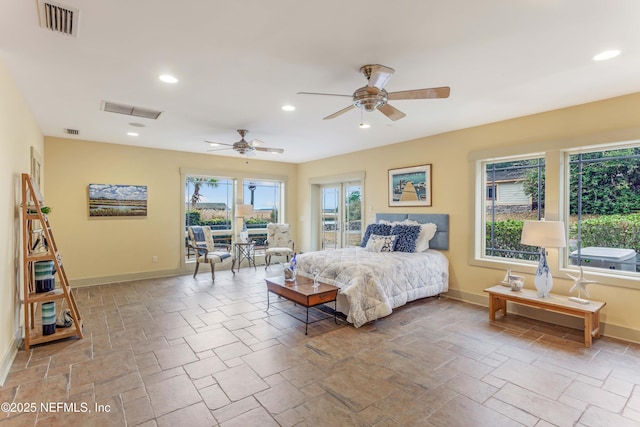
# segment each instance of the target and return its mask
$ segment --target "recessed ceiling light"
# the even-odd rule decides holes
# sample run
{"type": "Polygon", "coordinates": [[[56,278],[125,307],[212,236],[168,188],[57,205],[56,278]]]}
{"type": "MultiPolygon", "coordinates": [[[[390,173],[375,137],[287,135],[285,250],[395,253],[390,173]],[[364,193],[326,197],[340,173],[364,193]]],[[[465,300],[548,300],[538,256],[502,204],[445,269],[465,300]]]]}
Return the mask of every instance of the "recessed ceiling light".
{"type": "Polygon", "coordinates": [[[160,75],[159,78],[162,81],[166,83],[169,83],[174,84],[178,82],[178,80],[176,77],[169,75],[160,75]]]}
{"type": "Polygon", "coordinates": [[[213,142],[209,142],[209,145],[213,147],[216,147],[221,145],[218,143],[213,142]]]}
{"type": "Polygon", "coordinates": [[[593,57],[593,60],[598,61],[607,60],[615,57],[619,55],[621,52],[620,50],[614,50],[616,49],[612,50],[607,50],[602,52],[598,54],[593,57]]]}
{"type": "Polygon", "coordinates": [[[290,105],[285,105],[281,107],[283,109],[281,110],[288,111],[295,111],[296,108],[294,106],[290,105]]]}
{"type": "Polygon", "coordinates": [[[371,128],[369,127],[371,126],[367,123],[361,122],[363,123],[360,123],[359,127],[363,129],[371,128]]]}
{"type": "Polygon", "coordinates": [[[139,133],[133,132],[127,132],[127,135],[130,136],[139,136],[139,133]]]}

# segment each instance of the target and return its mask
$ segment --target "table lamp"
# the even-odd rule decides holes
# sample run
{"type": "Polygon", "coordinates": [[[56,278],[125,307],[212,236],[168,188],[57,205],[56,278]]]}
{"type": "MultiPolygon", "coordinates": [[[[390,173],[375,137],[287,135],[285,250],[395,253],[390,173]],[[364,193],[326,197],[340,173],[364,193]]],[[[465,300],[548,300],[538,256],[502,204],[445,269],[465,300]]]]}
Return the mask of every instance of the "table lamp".
{"type": "Polygon", "coordinates": [[[521,238],[521,244],[539,247],[539,262],[534,279],[534,283],[539,297],[548,297],[553,285],[553,280],[548,266],[545,247],[560,248],[566,246],[564,223],[559,221],[524,221],[521,238]]]}
{"type": "Polygon", "coordinates": [[[248,238],[248,231],[246,226],[245,217],[253,215],[253,205],[249,204],[240,204],[236,206],[236,218],[243,218],[243,224],[242,229],[240,233],[240,240],[243,242],[247,242],[248,238]]]}

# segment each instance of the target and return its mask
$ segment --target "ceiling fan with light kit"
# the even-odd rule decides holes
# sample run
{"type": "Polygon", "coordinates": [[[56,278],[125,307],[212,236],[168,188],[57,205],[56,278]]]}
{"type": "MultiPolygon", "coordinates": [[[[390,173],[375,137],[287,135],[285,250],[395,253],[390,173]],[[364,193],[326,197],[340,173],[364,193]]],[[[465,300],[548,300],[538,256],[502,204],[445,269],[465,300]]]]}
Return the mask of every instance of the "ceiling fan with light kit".
{"type": "Polygon", "coordinates": [[[448,98],[450,93],[450,87],[439,87],[393,92],[387,92],[384,88],[396,70],[379,64],[373,65],[365,65],[360,68],[360,72],[368,81],[367,85],[358,89],[351,95],[309,92],[298,92],[298,94],[305,95],[316,95],[350,97],[352,98],[352,105],[323,118],[327,120],[335,118],[357,107],[365,111],[370,112],[377,110],[381,112],[390,119],[395,121],[405,117],[404,113],[396,108],[387,103],[391,100],[427,99],[444,98],[448,98]]]}
{"type": "Polygon", "coordinates": [[[232,144],[209,141],[204,141],[213,147],[226,146],[223,148],[216,148],[206,151],[208,152],[212,152],[232,149],[243,155],[254,156],[256,151],[267,152],[278,154],[283,153],[285,149],[268,147],[263,147],[263,142],[256,139],[249,142],[245,140],[245,136],[249,131],[245,129],[238,129],[237,132],[241,135],[241,140],[232,144]]]}

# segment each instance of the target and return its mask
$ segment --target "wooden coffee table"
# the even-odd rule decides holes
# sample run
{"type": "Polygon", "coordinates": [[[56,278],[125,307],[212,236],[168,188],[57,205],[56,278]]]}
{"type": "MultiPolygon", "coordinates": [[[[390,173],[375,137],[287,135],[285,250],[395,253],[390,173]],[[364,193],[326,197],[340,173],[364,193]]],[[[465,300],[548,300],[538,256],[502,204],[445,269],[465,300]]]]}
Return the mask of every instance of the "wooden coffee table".
{"type": "Polygon", "coordinates": [[[334,321],[337,325],[337,295],[339,288],[325,283],[319,282],[318,288],[313,288],[313,280],[308,278],[297,276],[296,281],[290,282],[285,281],[283,276],[265,279],[267,287],[267,299],[268,301],[267,312],[269,308],[269,291],[288,300],[306,307],[305,335],[308,335],[308,325],[315,322],[309,322],[309,308],[318,305],[330,302],[334,302],[334,321]]]}

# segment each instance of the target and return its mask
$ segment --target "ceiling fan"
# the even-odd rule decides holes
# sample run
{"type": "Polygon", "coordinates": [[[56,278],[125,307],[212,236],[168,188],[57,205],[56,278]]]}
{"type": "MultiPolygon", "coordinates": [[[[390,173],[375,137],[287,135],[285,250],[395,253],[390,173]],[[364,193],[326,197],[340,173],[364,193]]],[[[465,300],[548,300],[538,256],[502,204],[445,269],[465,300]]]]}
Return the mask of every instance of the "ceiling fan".
{"type": "Polygon", "coordinates": [[[449,87],[428,88],[395,92],[387,92],[384,87],[395,71],[394,69],[378,64],[372,65],[365,65],[360,68],[360,72],[368,81],[368,85],[358,89],[351,95],[305,92],[298,92],[298,94],[311,95],[318,95],[352,97],[352,105],[345,108],[324,118],[324,120],[332,119],[341,115],[357,107],[369,112],[373,111],[377,109],[390,119],[395,121],[405,117],[404,113],[387,103],[390,100],[426,99],[439,98],[445,98],[449,97],[450,91],[449,87]]]}
{"type": "Polygon", "coordinates": [[[283,153],[285,149],[278,148],[262,147],[262,142],[255,139],[250,142],[245,141],[245,136],[249,131],[245,129],[238,129],[237,132],[241,135],[241,140],[231,144],[209,141],[205,141],[213,147],[222,146],[226,146],[226,148],[217,148],[206,151],[209,152],[232,149],[243,155],[251,156],[255,155],[255,151],[269,152],[274,153],[283,153]]]}

